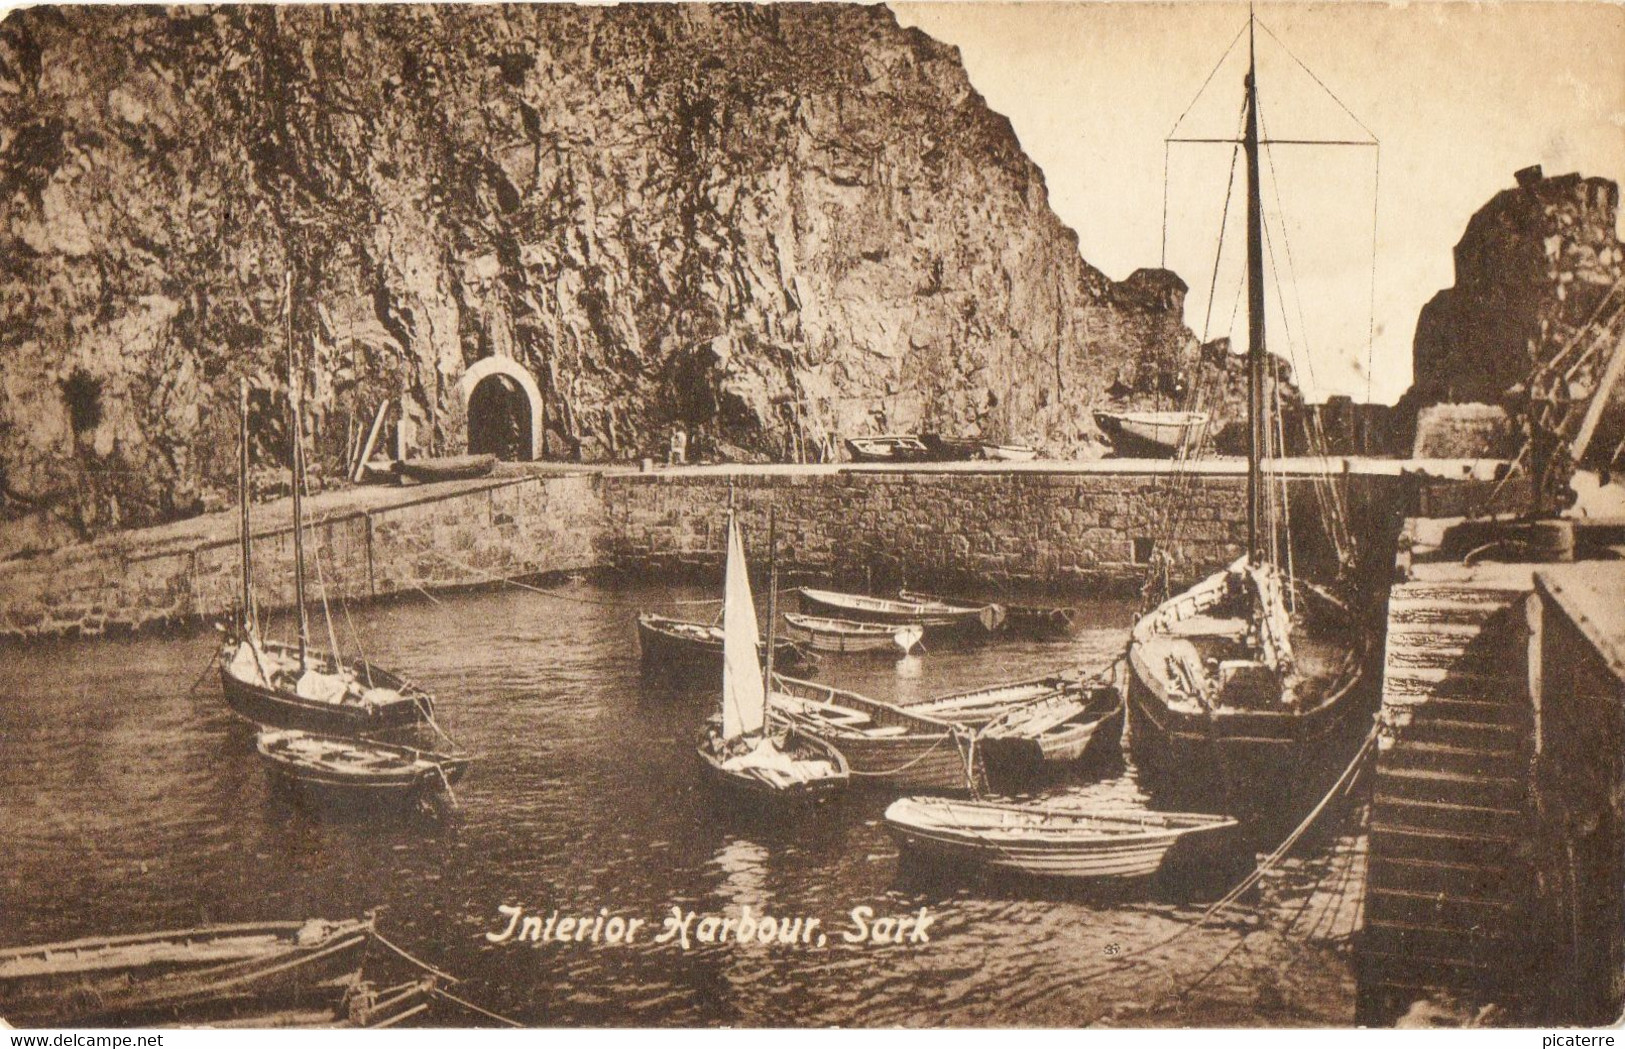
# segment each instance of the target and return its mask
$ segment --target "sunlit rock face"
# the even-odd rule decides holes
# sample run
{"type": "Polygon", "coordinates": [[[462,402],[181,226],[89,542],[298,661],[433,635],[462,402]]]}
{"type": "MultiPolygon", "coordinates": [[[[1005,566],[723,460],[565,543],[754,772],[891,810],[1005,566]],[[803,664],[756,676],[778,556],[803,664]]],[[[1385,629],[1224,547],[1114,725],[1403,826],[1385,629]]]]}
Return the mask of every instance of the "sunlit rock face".
{"type": "MultiPolygon", "coordinates": [[[[1577,340],[1592,336],[1588,328],[1625,273],[1625,246],[1617,236],[1618,186],[1610,180],[1570,174],[1546,177],[1537,165],[1516,173],[1517,186],[1500,192],[1473,216],[1455,250],[1455,286],[1440,292],[1425,306],[1419,320],[1414,345],[1414,383],[1401,405],[1412,411],[1436,403],[1507,403],[1507,392],[1527,382],[1533,369],[1577,340]]],[[[1625,413],[1616,400],[1600,433],[1597,450],[1610,450],[1625,434],[1625,413]]],[[[1600,368],[1581,373],[1570,397],[1594,386],[1600,368]]]]}
{"type": "Polygon", "coordinates": [[[541,451],[550,458],[627,459],[654,453],[680,425],[694,452],[746,458],[818,457],[848,434],[921,428],[1080,453],[1094,436],[1088,410],[1114,383],[1143,405],[1194,377],[1198,350],[1180,318],[1185,285],[1171,273],[1144,270],[1117,284],[1084,262],[1011,129],[973,90],[955,52],[876,7],[819,5],[26,8],[0,25],[0,312],[0,454],[7,516],[39,527],[10,548],[186,514],[228,498],[235,476],[238,380],[250,381],[256,464],[285,465],[288,337],[305,374],[312,473],[334,475],[383,399],[404,406],[408,443],[422,454],[461,452],[469,439],[462,374],[482,357],[508,357],[535,380],[541,451]]]}

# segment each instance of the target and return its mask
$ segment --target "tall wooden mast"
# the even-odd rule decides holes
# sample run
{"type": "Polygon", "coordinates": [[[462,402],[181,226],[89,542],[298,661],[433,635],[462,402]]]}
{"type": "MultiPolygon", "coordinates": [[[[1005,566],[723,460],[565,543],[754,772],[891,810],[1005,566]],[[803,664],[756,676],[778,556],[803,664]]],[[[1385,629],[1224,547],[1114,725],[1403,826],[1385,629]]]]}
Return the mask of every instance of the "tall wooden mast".
{"type": "Polygon", "coordinates": [[[1254,22],[1249,11],[1249,62],[1246,80],[1246,108],[1244,144],[1247,179],[1247,276],[1249,333],[1248,355],[1249,437],[1248,482],[1248,561],[1258,561],[1260,550],[1260,523],[1262,494],[1261,461],[1265,445],[1263,410],[1263,364],[1265,357],[1265,319],[1261,195],[1260,191],[1258,98],[1254,46],[1254,22]]]}
{"type": "Polygon", "coordinates": [[[764,737],[769,736],[771,714],[776,632],[777,606],[776,602],[778,574],[776,559],[776,508],[770,508],[769,537],[770,571],[767,633],[764,678],[764,704],[762,733],[764,737]]]}
{"type": "Polygon", "coordinates": [[[239,495],[240,509],[241,611],[241,627],[246,640],[255,630],[252,593],[251,528],[248,481],[249,461],[249,433],[248,416],[249,408],[248,383],[246,377],[240,381],[239,411],[240,415],[239,495]]]}
{"type": "Polygon", "coordinates": [[[305,597],[302,502],[303,472],[301,403],[302,376],[297,366],[292,334],[292,278],[290,274],[285,277],[285,302],[287,314],[286,346],[292,426],[290,431],[295,565],[295,600],[298,617],[298,642],[300,675],[307,669],[307,652],[309,628],[305,597]]]}

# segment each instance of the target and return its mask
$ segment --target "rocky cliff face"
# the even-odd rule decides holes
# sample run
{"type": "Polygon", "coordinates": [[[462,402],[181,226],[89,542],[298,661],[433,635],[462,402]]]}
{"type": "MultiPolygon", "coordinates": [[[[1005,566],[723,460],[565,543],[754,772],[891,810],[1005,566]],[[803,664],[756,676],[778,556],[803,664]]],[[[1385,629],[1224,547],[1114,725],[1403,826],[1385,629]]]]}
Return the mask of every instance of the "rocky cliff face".
{"type": "Polygon", "coordinates": [[[286,343],[290,333],[308,382],[313,470],[333,469],[381,400],[404,398],[421,449],[453,453],[467,441],[456,381],[475,360],[497,354],[520,362],[541,388],[549,457],[628,458],[650,453],[680,424],[702,445],[743,456],[785,456],[837,435],[921,427],[1074,451],[1093,434],[1087,410],[1117,380],[1144,398],[1199,363],[1180,315],[1184,284],[1153,270],[1116,284],[1079,258],[1076,237],[1049,210],[1042,176],[970,85],[954,51],[871,6],[640,6],[30,8],[0,24],[0,455],[7,514],[81,532],[187,514],[233,484],[238,379],[250,381],[258,462],[285,462],[286,343]]]}
{"type": "Polygon", "coordinates": [[[1436,403],[1475,402],[1503,405],[1508,390],[1529,380],[1532,369],[1565,346],[1590,322],[1625,274],[1625,246],[1617,236],[1618,187],[1612,181],[1570,174],[1546,178],[1538,166],[1517,173],[1517,187],[1499,193],[1474,215],[1455,250],[1455,286],[1440,292],[1423,308],[1414,342],[1414,384],[1400,405],[1409,412],[1436,403]]]}

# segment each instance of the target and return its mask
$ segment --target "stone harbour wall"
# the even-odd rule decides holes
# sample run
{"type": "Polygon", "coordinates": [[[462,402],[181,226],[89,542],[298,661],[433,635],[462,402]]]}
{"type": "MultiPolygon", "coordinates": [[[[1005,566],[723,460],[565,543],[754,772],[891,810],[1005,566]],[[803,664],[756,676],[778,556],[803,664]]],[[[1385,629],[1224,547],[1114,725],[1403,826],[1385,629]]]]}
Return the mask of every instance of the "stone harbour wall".
{"type": "MultiPolygon", "coordinates": [[[[537,476],[379,494],[364,508],[323,513],[318,500],[305,546],[309,593],[354,601],[589,570],[667,577],[698,572],[712,580],[722,559],[727,506],[734,500],[756,569],[764,571],[770,511],[776,521],[781,572],[849,584],[1008,592],[1130,592],[1144,581],[1153,555],[1166,556],[1172,582],[1187,583],[1239,556],[1245,543],[1245,477],[1232,469],[1184,474],[1097,466],[1091,468],[932,471],[743,468],[537,476]],[[1170,509],[1179,516],[1176,540],[1167,541],[1170,509]]],[[[188,623],[228,614],[239,598],[239,552],[234,513],[201,520],[189,531],[155,529],[0,564],[0,637],[87,636],[188,623]]],[[[293,602],[293,537],[281,508],[256,510],[254,555],[257,598],[266,609],[287,607],[293,602]]],[[[1349,494],[1351,525],[1361,535],[1379,535],[1405,502],[1399,477],[1355,475],[1333,480],[1349,494]]],[[[1286,481],[1297,524],[1293,544],[1300,568],[1326,555],[1308,476],[1286,481]]]]}
{"type": "MultiPolygon", "coordinates": [[[[598,563],[603,512],[595,476],[529,477],[447,495],[426,490],[423,498],[312,519],[305,540],[308,585],[313,596],[321,584],[331,599],[366,600],[401,593],[477,585],[498,580],[590,569],[598,563]]],[[[0,563],[0,635],[16,638],[65,635],[89,636],[184,624],[226,614],[237,605],[240,587],[239,544],[234,532],[189,543],[142,541],[141,533],[127,533],[117,541],[91,544],[29,559],[0,563]]],[[[253,549],[256,597],[266,609],[291,606],[294,593],[293,532],[288,526],[257,520],[253,549]]]]}

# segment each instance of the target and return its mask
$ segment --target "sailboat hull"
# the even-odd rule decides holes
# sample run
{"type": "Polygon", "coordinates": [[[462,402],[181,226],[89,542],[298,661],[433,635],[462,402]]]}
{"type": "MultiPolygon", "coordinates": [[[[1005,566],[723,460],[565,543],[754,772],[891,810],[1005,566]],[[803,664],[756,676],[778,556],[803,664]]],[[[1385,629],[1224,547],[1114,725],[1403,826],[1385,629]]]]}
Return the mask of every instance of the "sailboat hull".
{"type": "Polygon", "coordinates": [[[1207,414],[1198,412],[1116,412],[1100,410],[1093,413],[1096,424],[1111,439],[1114,451],[1121,457],[1170,458],[1178,455],[1183,445],[1199,443],[1207,421],[1207,414]]]}
{"type": "MultiPolygon", "coordinates": [[[[395,676],[359,660],[347,664],[360,680],[369,680],[379,688],[400,691],[399,699],[375,704],[336,703],[299,696],[293,690],[267,686],[238,677],[229,669],[236,643],[229,641],[220,654],[220,679],[225,702],[234,715],[254,725],[345,735],[375,732],[418,725],[433,716],[433,703],[428,694],[412,688],[395,676]]],[[[285,647],[270,642],[264,648],[275,651],[285,647]]],[[[326,657],[313,653],[312,664],[322,662],[326,657]]]]}
{"type": "Polygon", "coordinates": [[[1289,813],[1312,806],[1343,768],[1368,723],[1369,689],[1363,689],[1367,648],[1363,632],[1340,605],[1319,597],[1323,630],[1340,638],[1342,670],[1319,685],[1312,704],[1299,709],[1246,709],[1224,706],[1195,710],[1170,700],[1166,678],[1156,670],[1154,644],[1141,638],[1131,644],[1128,653],[1126,691],[1129,748],[1143,785],[1158,799],[1201,811],[1254,815],[1269,812],[1289,813]]]}

